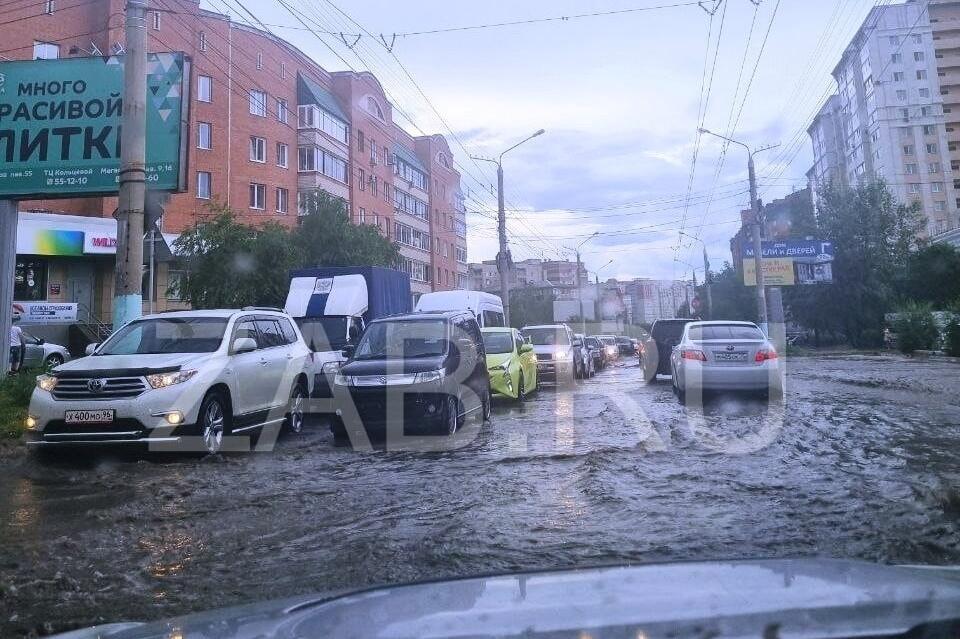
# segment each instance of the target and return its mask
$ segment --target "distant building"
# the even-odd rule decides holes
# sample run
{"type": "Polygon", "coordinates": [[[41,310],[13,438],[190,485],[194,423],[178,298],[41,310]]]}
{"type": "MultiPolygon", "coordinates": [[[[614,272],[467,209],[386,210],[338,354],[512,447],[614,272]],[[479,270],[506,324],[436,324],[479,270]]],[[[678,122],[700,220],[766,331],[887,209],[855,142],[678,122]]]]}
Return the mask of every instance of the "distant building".
{"type": "MultiPolygon", "coordinates": [[[[510,288],[520,288],[530,285],[550,284],[556,286],[577,286],[577,263],[570,261],[557,261],[534,259],[514,262],[511,272],[510,288]]],[[[480,263],[472,263],[468,265],[468,285],[470,289],[496,293],[500,292],[500,277],[495,260],[486,260],[480,263]]],[[[581,283],[585,284],[589,281],[585,268],[581,263],[580,270],[581,283]]]]}

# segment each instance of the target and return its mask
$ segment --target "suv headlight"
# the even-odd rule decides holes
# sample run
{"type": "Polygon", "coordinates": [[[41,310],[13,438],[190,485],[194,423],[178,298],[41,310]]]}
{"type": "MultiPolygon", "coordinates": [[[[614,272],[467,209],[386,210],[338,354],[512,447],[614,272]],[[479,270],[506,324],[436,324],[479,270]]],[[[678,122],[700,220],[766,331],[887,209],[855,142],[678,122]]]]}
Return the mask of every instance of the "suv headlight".
{"type": "Polygon", "coordinates": [[[414,379],[415,384],[441,381],[445,375],[445,371],[442,369],[436,370],[417,373],[414,379]]]}
{"type": "Polygon", "coordinates": [[[36,386],[42,390],[50,392],[55,388],[58,382],[58,378],[51,375],[44,374],[36,377],[36,386]]]}
{"type": "Polygon", "coordinates": [[[192,378],[198,371],[194,370],[184,370],[172,372],[147,375],[146,378],[147,381],[153,389],[158,389],[163,388],[184,382],[192,378]]]}

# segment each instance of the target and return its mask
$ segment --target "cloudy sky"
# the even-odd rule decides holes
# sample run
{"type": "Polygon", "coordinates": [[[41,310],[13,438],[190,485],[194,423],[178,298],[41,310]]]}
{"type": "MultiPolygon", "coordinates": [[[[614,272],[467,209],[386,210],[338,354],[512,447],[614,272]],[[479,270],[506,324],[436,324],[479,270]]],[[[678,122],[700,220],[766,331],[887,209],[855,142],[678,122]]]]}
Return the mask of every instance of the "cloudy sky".
{"type": "MultiPolygon", "coordinates": [[[[392,100],[413,121],[399,120],[413,134],[441,132],[450,139],[467,193],[470,262],[495,257],[495,168],[468,155],[493,156],[541,127],[548,132],[510,153],[504,161],[510,241],[514,258],[559,256],[597,232],[582,248],[587,268],[605,277],[680,277],[701,263],[701,245],[679,231],[703,239],[714,269],[730,258],[728,239],[738,228],[739,211],[748,205],[745,150],[732,145],[724,158],[722,141],[703,136],[691,184],[691,163],[701,116],[705,127],[755,146],[781,145],[756,156],[761,197],[767,201],[803,187],[812,155],[805,128],[833,85],[829,72],[874,2],[866,0],[709,0],[703,6],[720,5],[713,15],[686,0],[456,0],[363,0],[247,0],[246,7],[278,34],[292,41],[329,69],[367,69],[379,76],[392,100]],[[397,34],[599,12],[621,13],[538,23],[417,35],[397,34]],[[392,52],[356,25],[394,44],[392,52]],[[642,11],[623,11],[659,5],[679,5],[642,11]],[[317,32],[303,30],[300,17],[317,32]]],[[[205,6],[244,18],[235,0],[205,0],[205,6]]]]}

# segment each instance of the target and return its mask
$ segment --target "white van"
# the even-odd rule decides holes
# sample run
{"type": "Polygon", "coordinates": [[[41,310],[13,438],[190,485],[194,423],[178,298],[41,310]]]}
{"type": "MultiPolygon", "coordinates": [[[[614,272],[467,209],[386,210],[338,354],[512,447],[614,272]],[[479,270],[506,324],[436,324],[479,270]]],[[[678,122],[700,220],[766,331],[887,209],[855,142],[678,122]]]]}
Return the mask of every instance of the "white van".
{"type": "Polygon", "coordinates": [[[418,312],[469,310],[473,312],[481,328],[490,327],[505,327],[503,303],[500,297],[489,293],[477,291],[452,290],[427,293],[420,296],[415,308],[418,312]]]}

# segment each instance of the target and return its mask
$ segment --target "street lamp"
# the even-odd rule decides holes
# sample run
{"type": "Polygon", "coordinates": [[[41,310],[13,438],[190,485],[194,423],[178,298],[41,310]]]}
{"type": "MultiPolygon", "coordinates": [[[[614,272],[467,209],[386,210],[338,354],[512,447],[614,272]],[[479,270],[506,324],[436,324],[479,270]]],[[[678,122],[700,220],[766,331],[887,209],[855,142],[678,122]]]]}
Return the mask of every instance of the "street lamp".
{"type": "Polygon", "coordinates": [[[598,235],[600,235],[598,231],[590,235],[574,248],[564,247],[576,254],[577,264],[577,289],[580,315],[581,319],[581,333],[586,334],[584,310],[582,296],[581,265],[580,248],[586,243],[598,235]]]}
{"type": "Polygon", "coordinates": [[[754,154],[780,146],[779,144],[765,146],[755,150],[745,143],[713,132],[704,128],[698,128],[699,133],[713,136],[745,148],[748,153],[748,172],[751,209],[754,218],[753,223],[754,227],[753,237],[756,280],[756,298],[758,317],[764,333],[768,335],[768,325],[766,299],[766,294],[761,266],[762,242],[762,236],[763,232],[761,214],[758,203],[754,159],[754,154]]]}
{"type": "Polygon", "coordinates": [[[497,257],[497,264],[500,277],[500,290],[504,311],[505,324],[510,327],[509,282],[509,269],[511,261],[507,245],[504,198],[504,181],[502,163],[504,155],[530,140],[543,134],[545,130],[541,128],[531,135],[503,151],[496,160],[478,156],[469,156],[474,159],[493,163],[497,165],[498,192],[498,227],[499,249],[497,257]]]}
{"type": "Polygon", "coordinates": [[[704,319],[710,319],[712,311],[712,299],[711,280],[709,268],[709,262],[705,243],[701,238],[693,236],[681,230],[680,235],[701,243],[703,250],[703,259],[704,281],[707,301],[706,308],[704,315],[704,319]]]}
{"type": "Polygon", "coordinates": [[[612,259],[594,271],[596,288],[596,315],[598,322],[602,322],[602,305],[601,292],[599,278],[599,273],[616,261],[612,259]]]}

